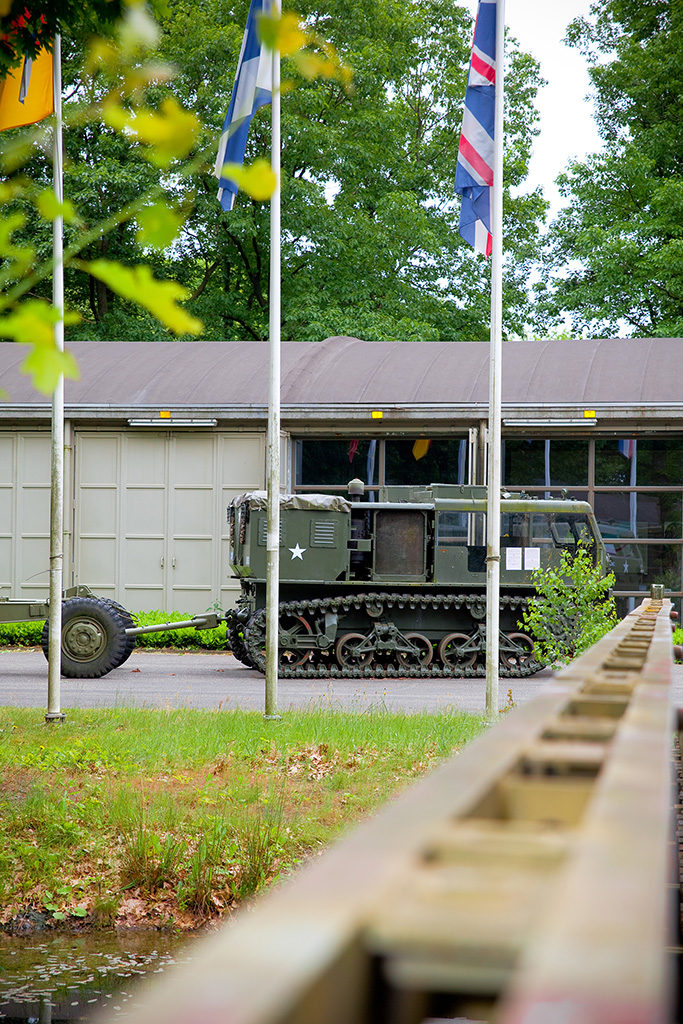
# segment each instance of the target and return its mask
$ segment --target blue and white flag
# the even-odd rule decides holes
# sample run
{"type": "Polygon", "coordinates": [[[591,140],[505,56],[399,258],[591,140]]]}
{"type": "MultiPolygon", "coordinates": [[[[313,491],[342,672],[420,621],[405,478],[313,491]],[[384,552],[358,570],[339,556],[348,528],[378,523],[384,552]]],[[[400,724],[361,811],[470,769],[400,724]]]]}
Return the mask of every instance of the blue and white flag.
{"type": "Polygon", "coordinates": [[[491,220],[491,194],[493,183],[496,62],[495,57],[496,15],[496,0],[479,0],[465,101],[455,181],[455,191],[462,195],[459,233],[476,251],[488,256],[492,249],[491,220]]]}
{"type": "Polygon", "coordinates": [[[251,0],[250,6],[231,99],[224,123],[213,174],[219,179],[218,199],[224,211],[231,210],[238,190],[237,184],[232,180],[223,176],[222,170],[224,163],[243,164],[249,125],[254,114],[260,107],[272,102],[272,52],[262,45],[257,32],[257,17],[265,10],[270,11],[270,0],[251,0]]]}

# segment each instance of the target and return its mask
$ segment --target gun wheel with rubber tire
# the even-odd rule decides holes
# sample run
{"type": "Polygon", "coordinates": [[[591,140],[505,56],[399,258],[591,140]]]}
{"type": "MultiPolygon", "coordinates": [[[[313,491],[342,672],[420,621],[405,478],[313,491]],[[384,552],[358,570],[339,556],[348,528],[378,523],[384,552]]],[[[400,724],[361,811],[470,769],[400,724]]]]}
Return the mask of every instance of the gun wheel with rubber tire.
{"type": "MultiPolygon", "coordinates": [[[[136,627],[138,624],[135,617],[122,605],[114,600],[101,598],[101,601],[109,606],[116,612],[123,623],[125,629],[136,627]]],[[[132,636],[126,636],[126,650],[123,658],[118,667],[126,661],[130,656],[136,645],[136,637],[132,636]]]]}
{"type": "MultiPolygon", "coordinates": [[[[94,598],[82,597],[67,599],[62,605],[61,674],[68,678],[99,678],[123,663],[130,652],[125,630],[127,625],[118,610],[107,601],[94,598]]],[[[46,657],[49,658],[49,621],[45,622],[41,639],[41,646],[46,657]]]]}

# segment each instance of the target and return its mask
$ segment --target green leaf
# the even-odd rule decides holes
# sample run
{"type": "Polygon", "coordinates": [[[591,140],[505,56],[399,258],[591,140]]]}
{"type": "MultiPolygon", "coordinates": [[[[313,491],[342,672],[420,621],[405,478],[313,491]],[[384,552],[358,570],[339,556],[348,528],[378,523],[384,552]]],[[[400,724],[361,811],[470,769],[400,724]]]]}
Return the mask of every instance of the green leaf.
{"type": "Polygon", "coordinates": [[[204,327],[199,320],[180,307],[175,303],[188,299],[190,294],[183,286],[174,281],[159,281],[155,280],[149,267],[144,265],[133,267],[128,267],[116,262],[101,259],[89,262],[77,262],[79,267],[105,283],[113,291],[147,309],[176,334],[200,334],[204,327]]]}
{"type": "Polygon", "coordinates": [[[0,262],[7,262],[0,272],[0,283],[7,280],[16,280],[31,266],[35,259],[35,250],[32,246],[16,245],[12,238],[13,233],[23,228],[26,220],[25,216],[19,212],[15,212],[0,218],[0,262]]]}
{"type": "Polygon", "coordinates": [[[136,216],[138,225],[137,240],[141,245],[161,250],[166,249],[177,235],[180,228],[185,221],[185,217],[177,211],[161,203],[157,203],[152,206],[146,207],[136,216]]]}
{"type": "Polygon", "coordinates": [[[290,55],[305,45],[307,41],[307,35],[300,25],[299,16],[292,12],[283,12],[279,18],[263,14],[258,17],[258,35],[266,47],[271,50],[277,49],[282,56],[290,55]]]}
{"type": "MultiPolygon", "coordinates": [[[[33,385],[38,391],[50,395],[54,390],[61,374],[72,379],[78,379],[80,375],[77,364],[72,354],[58,349],[55,342],[54,326],[58,319],[57,311],[46,302],[39,300],[29,300],[22,303],[10,314],[0,318],[0,336],[12,338],[15,342],[28,345],[31,349],[21,366],[21,371],[31,376],[33,385]]],[[[75,323],[80,319],[76,313],[67,313],[64,318],[65,325],[75,323]]]]}
{"type": "Polygon", "coordinates": [[[200,125],[196,116],[180,107],[174,97],[164,99],[158,111],[147,109],[130,112],[115,102],[107,102],[104,107],[104,119],[107,124],[118,131],[132,133],[138,140],[149,147],[145,152],[145,157],[157,166],[166,167],[173,159],[185,157],[192,149],[198,136],[200,125]]]}
{"type": "Polygon", "coordinates": [[[228,178],[236,183],[239,188],[258,201],[265,201],[271,197],[278,182],[269,162],[263,158],[259,158],[251,165],[241,165],[230,163],[224,163],[222,170],[222,176],[228,178]]]}
{"type": "Polygon", "coordinates": [[[55,911],[52,916],[54,920],[62,921],[66,919],[66,914],[60,911],[55,911]]]}
{"type": "Polygon", "coordinates": [[[75,917],[82,918],[86,917],[87,913],[86,908],[82,907],[77,907],[71,910],[71,915],[75,917]]]}
{"type": "Polygon", "coordinates": [[[60,203],[52,188],[48,188],[40,192],[36,198],[36,206],[40,214],[45,220],[52,221],[61,215],[63,219],[66,223],[76,223],[80,220],[72,202],[67,199],[60,203]]]}

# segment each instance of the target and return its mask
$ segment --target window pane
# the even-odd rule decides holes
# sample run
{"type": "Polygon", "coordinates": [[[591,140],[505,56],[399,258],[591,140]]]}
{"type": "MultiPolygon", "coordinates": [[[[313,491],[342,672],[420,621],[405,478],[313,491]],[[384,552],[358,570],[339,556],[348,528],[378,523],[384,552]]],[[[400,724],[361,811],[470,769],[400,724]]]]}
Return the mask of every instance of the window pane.
{"type": "Polygon", "coordinates": [[[440,512],[437,516],[437,544],[466,544],[468,535],[468,512],[451,511],[449,512],[440,512]]]}
{"type": "Polygon", "coordinates": [[[460,544],[472,546],[484,545],[486,541],[486,514],[482,512],[471,512],[450,511],[446,512],[439,512],[437,516],[437,545],[445,545],[460,544]]]}
{"type": "Polygon", "coordinates": [[[594,506],[595,512],[603,537],[681,538],[681,493],[647,493],[622,491],[624,492],[595,493],[594,506]]]}
{"type": "Polygon", "coordinates": [[[588,441],[577,439],[569,440],[553,439],[548,442],[537,439],[509,439],[504,441],[503,483],[509,486],[567,486],[588,484],[588,441]]]}
{"type": "Polygon", "coordinates": [[[656,440],[652,439],[642,439],[636,440],[625,438],[621,439],[596,439],[596,485],[608,486],[631,485],[679,486],[683,480],[683,440],[678,438],[656,440]]]}
{"type": "Polygon", "coordinates": [[[323,487],[327,485],[345,485],[353,478],[358,477],[368,483],[368,470],[373,468],[373,453],[375,453],[373,482],[377,484],[377,471],[376,442],[371,446],[372,442],[366,439],[357,442],[353,440],[327,440],[303,439],[296,442],[296,468],[295,481],[297,485],[310,485],[323,487]]]}
{"type": "Polygon", "coordinates": [[[663,583],[666,589],[681,591],[681,556],[682,550],[680,545],[646,545],[616,541],[609,542],[605,544],[616,577],[615,590],[629,590],[649,592],[651,583],[663,583]]]}
{"type": "Polygon", "coordinates": [[[502,513],[500,519],[500,541],[501,547],[511,547],[528,546],[530,542],[530,515],[527,513],[502,513]]]}
{"type": "Polygon", "coordinates": [[[397,485],[420,485],[432,483],[467,483],[467,472],[468,444],[466,439],[432,440],[426,453],[420,458],[416,459],[413,449],[415,440],[389,440],[385,441],[386,461],[386,483],[397,485]]]}

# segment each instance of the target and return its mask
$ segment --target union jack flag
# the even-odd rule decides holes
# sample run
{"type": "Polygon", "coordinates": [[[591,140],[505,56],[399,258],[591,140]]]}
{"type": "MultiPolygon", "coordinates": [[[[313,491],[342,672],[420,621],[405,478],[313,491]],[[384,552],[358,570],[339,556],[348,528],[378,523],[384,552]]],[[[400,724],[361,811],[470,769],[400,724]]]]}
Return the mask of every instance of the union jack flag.
{"type": "Polygon", "coordinates": [[[496,67],[495,58],[496,15],[496,0],[479,0],[465,101],[455,181],[455,191],[462,195],[459,234],[478,252],[488,256],[492,249],[491,220],[491,191],[493,184],[495,96],[496,67]]]}

